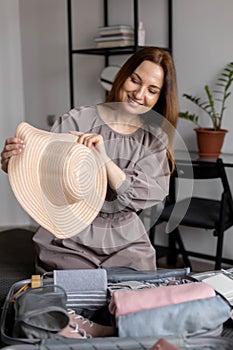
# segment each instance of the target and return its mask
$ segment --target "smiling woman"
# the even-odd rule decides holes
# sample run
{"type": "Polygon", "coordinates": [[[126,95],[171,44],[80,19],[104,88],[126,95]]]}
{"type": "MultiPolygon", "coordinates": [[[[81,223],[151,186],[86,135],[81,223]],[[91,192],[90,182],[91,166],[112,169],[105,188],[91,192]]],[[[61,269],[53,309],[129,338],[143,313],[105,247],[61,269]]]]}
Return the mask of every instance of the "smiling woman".
{"type": "Polygon", "coordinates": [[[158,100],[163,84],[164,74],[163,69],[158,65],[152,62],[146,60],[140,64],[137,69],[133,72],[131,76],[127,78],[121,90],[120,97],[121,102],[127,102],[132,109],[132,113],[134,109],[136,114],[140,114],[144,113],[151,109],[155,105],[158,100]]]}
{"type": "Polygon", "coordinates": [[[138,69],[143,68],[139,66],[145,62],[150,64],[146,73],[149,78],[152,74],[152,72],[149,68],[153,67],[153,64],[161,68],[160,74],[158,68],[154,68],[154,79],[157,80],[159,74],[163,76],[163,82],[160,81],[160,85],[156,86],[160,91],[159,99],[154,104],[153,109],[163,115],[173,127],[176,127],[178,111],[178,100],[177,93],[176,74],[174,64],[171,56],[168,52],[158,48],[152,47],[147,47],[137,52],[129,58],[118,73],[114,81],[114,85],[107,98],[107,102],[121,102],[120,92],[127,79],[133,79],[138,69]]]}
{"type": "MultiPolygon", "coordinates": [[[[159,204],[164,200],[168,193],[170,173],[169,162],[173,163],[171,148],[173,131],[176,125],[178,114],[178,104],[175,69],[170,53],[154,47],[147,47],[137,52],[129,58],[119,71],[114,81],[106,103],[88,107],[73,109],[59,118],[52,128],[51,133],[63,133],[72,132],[77,138],[77,143],[94,150],[102,162],[102,166],[106,168],[107,180],[107,191],[103,206],[91,224],[80,232],[76,232],[67,238],[58,238],[43,227],[39,228],[33,239],[36,245],[37,259],[36,269],[38,273],[59,269],[74,269],[116,266],[127,266],[142,270],[156,269],[156,255],[145,228],[137,213],[146,208],[159,204]]],[[[24,152],[27,146],[21,139],[12,137],[6,140],[2,154],[2,169],[7,171],[10,158],[14,155],[19,155],[24,152]]],[[[45,206],[48,216],[50,216],[49,210],[45,206]]]]}

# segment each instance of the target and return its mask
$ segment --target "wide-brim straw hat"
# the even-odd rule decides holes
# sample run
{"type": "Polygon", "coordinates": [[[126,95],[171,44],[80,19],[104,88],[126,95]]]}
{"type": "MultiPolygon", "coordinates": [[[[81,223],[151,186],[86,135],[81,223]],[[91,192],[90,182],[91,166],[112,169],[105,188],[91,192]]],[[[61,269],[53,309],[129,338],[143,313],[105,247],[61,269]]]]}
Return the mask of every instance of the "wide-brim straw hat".
{"type": "Polygon", "coordinates": [[[78,136],[68,133],[54,133],[38,129],[24,122],[19,124],[16,131],[16,137],[23,140],[25,147],[19,155],[10,158],[8,170],[9,180],[12,189],[18,201],[27,213],[40,225],[59,238],[66,238],[71,237],[79,233],[87,227],[97,216],[104,202],[106,194],[107,184],[106,168],[97,151],[77,143],[78,136]]]}

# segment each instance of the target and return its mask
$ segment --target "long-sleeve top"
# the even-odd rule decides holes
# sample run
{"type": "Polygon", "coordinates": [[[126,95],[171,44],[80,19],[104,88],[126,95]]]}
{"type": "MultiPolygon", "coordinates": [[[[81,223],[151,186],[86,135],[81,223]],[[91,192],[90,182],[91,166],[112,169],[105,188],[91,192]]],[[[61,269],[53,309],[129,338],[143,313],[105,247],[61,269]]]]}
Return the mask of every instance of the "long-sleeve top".
{"type": "MultiPolygon", "coordinates": [[[[38,247],[39,259],[49,265],[49,252],[45,255],[45,251],[49,249],[48,245],[53,246],[53,250],[58,247],[67,249],[73,252],[81,245],[83,254],[88,249],[88,253],[94,253],[98,255],[97,261],[93,256],[92,262],[94,266],[107,265],[129,265],[141,269],[151,268],[156,265],[146,262],[152,259],[155,260],[155,255],[150,244],[145,228],[137,212],[162,202],[168,194],[170,172],[167,157],[167,136],[160,126],[150,124],[142,118],[142,126],[130,134],[122,134],[114,130],[104,122],[99,113],[97,106],[92,106],[72,110],[65,114],[56,121],[51,131],[55,132],[64,133],[71,131],[80,131],[86,133],[94,133],[101,134],[103,138],[107,155],[126,174],[126,178],[117,190],[113,190],[108,186],[106,198],[103,206],[96,218],[86,229],[71,238],[60,240],[53,237],[44,229],[38,230],[34,239],[38,247]],[[123,250],[134,245],[132,253],[127,256],[128,252],[123,250]],[[145,249],[138,245],[145,244],[145,249]],[[124,256],[119,255],[120,250],[124,256]]],[[[62,263],[56,265],[62,267],[62,263]]]]}

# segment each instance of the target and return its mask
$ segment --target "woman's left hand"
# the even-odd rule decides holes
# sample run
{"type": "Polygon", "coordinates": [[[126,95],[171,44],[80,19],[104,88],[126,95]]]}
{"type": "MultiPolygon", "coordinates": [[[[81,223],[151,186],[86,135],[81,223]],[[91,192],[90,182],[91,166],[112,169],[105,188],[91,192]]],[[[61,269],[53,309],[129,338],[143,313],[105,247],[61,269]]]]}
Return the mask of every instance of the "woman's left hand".
{"type": "Polygon", "coordinates": [[[70,133],[78,136],[77,142],[78,144],[82,144],[91,149],[94,148],[98,151],[102,159],[105,161],[109,160],[109,158],[106,152],[106,151],[103,138],[100,134],[92,133],[83,133],[74,131],[70,131],[70,133]]]}
{"type": "Polygon", "coordinates": [[[78,136],[77,142],[78,144],[82,144],[91,149],[93,148],[98,152],[106,167],[107,172],[108,182],[111,188],[115,190],[120,187],[120,186],[125,179],[126,177],[125,173],[109,158],[106,152],[106,151],[103,138],[100,134],[90,133],[85,133],[74,131],[70,131],[70,133],[75,135],[78,136]]]}

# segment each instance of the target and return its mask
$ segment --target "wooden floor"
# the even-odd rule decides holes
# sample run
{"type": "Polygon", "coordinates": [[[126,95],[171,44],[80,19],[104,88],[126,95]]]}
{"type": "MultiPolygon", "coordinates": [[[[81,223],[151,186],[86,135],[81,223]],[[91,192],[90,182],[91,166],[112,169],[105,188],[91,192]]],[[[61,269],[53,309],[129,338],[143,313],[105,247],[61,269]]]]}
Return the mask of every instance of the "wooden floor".
{"type": "MultiPolygon", "coordinates": [[[[214,270],[214,262],[206,261],[201,260],[196,258],[190,258],[190,259],[192,266],[192,272],[202,272],[214,270]]],[[[157,260],[157,267],[160,268],[174,268],[176,267],[167,265],[166,261],[166,257],[163,257],[157,260]]],[[[184,267],[184,265],[182,260],[183,259],[178,257],[177,268],[184,267]]],[[[232,266],[223,264],[222,267],[224,269],[232,268],[232,266]]]]}

